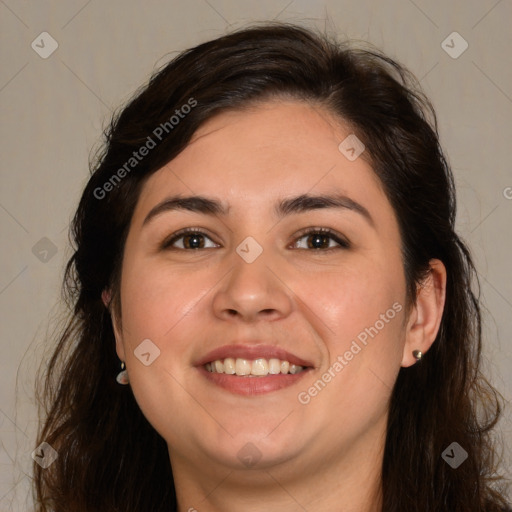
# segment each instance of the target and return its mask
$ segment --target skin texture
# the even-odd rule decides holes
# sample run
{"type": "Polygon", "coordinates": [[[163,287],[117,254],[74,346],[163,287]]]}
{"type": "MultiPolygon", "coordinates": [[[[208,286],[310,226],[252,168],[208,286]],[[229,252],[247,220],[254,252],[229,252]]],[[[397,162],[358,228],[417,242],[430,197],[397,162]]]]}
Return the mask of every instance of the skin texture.
{"type": "MultiPolygon", "coordinates": [[[[203,125],[183,152],[147,180],[135,209],[124,252],[121,287],[122,320],[113,317],[117,354],[125,361],[134,395],[145,416],[168,443],[180,511],[260,511],[263,502],[267,511],[325,510],[364,511],[380,510],[380,476],[389,398],[400,367],[414,364],[413,350],[427,351],[437,334],[444,304],[446,273],[441,261],[431,260],[432,272],[419,290],[417,303],[408,318],[404,317],[406,292],[398,226],[394,212],[364,155],[350,162],[337,147],[352,132],[320,107],[297,101],[272,100],[246,110],[221,113],[203,125]],[[294,386],[258,396],[239,396],[213,385],[195,368],[195,362],[211,350],[238,340],[251,344],[277,345],[310,362],[315,367],[294,386]],[[273,215],[274,202],[300,194],[323,194],[339,192],[366,207],[373,219],[373,227],[360,213],[347,209],[324,208],[278,218],[273,215]],[[308,404],[299,403],[298,394],[308,390],[351,346],[353,340],[397,303],[403,308],[354,356],[308,404]],[[142,224],[149,211],[168,196],[177,194],[215,197],[231,207],[227,216],[215,216],[186,211],[167,211],[142,224]],[[333,250],[307,248],[312,236],[298,233],[307,227],[330,228],[350,242],[350,248],[343,248],[329,237],[321,247],[338,247],[333,250]],[[203,232],[204,249],[183,248],[186,236],[164,250],[160,245],[174,233],[189,226],[203,232]],[[161,352],[150,366],[143,365],[133,352],[143,339],[150,339],[161,352]],[[264,249],[254,262],[248,264],[235,250],[248,235],[264,249]],[[250,442],[262,458],[249,468],[237,454],[250,442]]],[[[104,301],[108,304],[109,290],[104,291],[104,301]]]]}

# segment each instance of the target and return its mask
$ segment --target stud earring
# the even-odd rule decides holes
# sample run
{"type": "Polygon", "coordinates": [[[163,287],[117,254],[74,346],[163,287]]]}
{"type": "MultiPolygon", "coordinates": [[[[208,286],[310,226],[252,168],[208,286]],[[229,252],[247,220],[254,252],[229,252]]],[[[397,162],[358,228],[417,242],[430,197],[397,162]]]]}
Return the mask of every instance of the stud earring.
{"type": "Polygon", "coordinates": [[[421,360],[422,356],[422,352],[418,350],[414,350],[412,353],[416,360],[419,361],[421,360]]]}
{"type": "Polygon", "coordinates": [[[116,380],[119,384],[124,385],[130,384],[129,383],[129,379],[127,371],[125,368],[125,364],[123,361],[121,364],[121,372],[119,372],[116,378],[116,380]]]}

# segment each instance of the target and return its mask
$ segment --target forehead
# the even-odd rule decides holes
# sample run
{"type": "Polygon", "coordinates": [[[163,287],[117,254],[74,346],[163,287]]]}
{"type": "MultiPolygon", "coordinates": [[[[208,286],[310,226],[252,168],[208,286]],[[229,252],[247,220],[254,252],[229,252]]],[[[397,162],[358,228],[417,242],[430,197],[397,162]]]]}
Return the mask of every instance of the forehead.
{"type": "Polygon", "coordinates": [[[147,213],[152,206],[170,194],[204,195],[221,197],[235,214],[258,211],[269,210],[277,199],[288,195],[342,193],[357,201],[365,201],[375,208],[387,202],[379,180],[364,155],[351,162],[339,148],[340,143],[351,134],[350,129],[320,106],[298,101],[273,100],[241,110],[223,112],[206,121],[196,132],[187,146],[179,155],[149,178],[143,188],[136,210],[137,217],[147,213]]]}

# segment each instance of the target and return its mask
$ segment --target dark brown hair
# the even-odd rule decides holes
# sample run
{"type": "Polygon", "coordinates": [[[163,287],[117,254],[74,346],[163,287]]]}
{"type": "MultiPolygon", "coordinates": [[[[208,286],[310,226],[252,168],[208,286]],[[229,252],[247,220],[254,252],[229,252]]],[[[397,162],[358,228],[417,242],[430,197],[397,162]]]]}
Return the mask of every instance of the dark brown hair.
{"type": "Polygon", "coordinates": [[[412,75],[396,62],[373,48],[362,49],[290,24],[267,23],[234,32],[185,51],[161,69],[113,120],[105,133],[106,142],[94,165],[72,223],[74,252],[65,270],[63,295],[72,312],[38,388],[38,397],[45,406],[37,444],[46,440],[60,455],[47,470],[34,463],[34,488],[38,511],[73,512],[152,512],[177,510],[167,444],[141,413],[130,387],[116,384],[119,366],[110,314],[101,300],[102,290],[112,287],[112,312],[120,317],[119,289],[124,245],[134,208],[145,180],[182,151],[199,126],[218,112],[242,108],[273,97],[293,98],[318,104],[348,125],[366,147],[366,154],[382,184],[399,223],[409,308],[415,301],[417,288],[428,272],[431,258],[441,259],[447,270],[446,304],[438,336],[420,364],[401,369],[392,394],[382,470],[383,512],[495,512],[505,507],[504,492],[493,483],[497,478],[491,432],[501,412],[501,398],[480,373],[481,327],[478,282],[469,250],[454,230],[456,204],[453,176],[439,145],[435,112],[412,75]],[[155,129],[167,123],[167,130],[155,148],[123,174],[118,172],[139,148],[155,137],[155,129]],[[454,440],[468,452],[468,459],[455,470],[440,455],[454,440]],[[195,105],[171,129],[169,120],[176,110],[195,101],[195,105]],[[117,174],[116,186],[104,187],[117,174]]]}

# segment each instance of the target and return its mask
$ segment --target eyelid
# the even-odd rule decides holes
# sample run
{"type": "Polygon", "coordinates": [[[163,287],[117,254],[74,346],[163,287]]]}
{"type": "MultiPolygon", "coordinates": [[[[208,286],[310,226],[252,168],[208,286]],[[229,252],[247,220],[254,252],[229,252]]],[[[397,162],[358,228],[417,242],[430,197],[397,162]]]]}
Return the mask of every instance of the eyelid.
{"type": "Polygon", "coordinates": [[[200,227],[189,227],[178,230],[165,239],[161,244],[161,249],[163,250],[167,249],[168,250],[170,249],[185,250],[177,248],[171,246],[171,244],[175,242],[183,236],[190,233],[194,233],[205,235],[210,239],[216,244],[218,243],[215,242],[207,229],[200,227]]]}
{"type": "Polygon", "coordinates": [[[351,247],[351,244],[347,238],[336,231],[330,228],[316,226],[312,226],[303,229],[298,232],[294,237],[295,242],[306,235],[313,233],[320,233],[328,236],[338,243],[340,247],[333,247],[325,249],[318,249],[317,252],[326,252],[342,248],[347,249],[351,247]]]}
{"type": "MultiPolygon", "coordinates": [[[[325,249],[318,249],[314,252],[327,252],[338,249],[346,249],[351,247],[351,243],[342,235],[330,228],[310,226],[311,227],[304,228],[294,235],[294,245],[300,239],[309,234],[316,233],[327,235],[339,245],[339,247],[332,247],[325,249]]],[[[183,249],[172,247],[171,244],[175,242],[185,235],[191,233],[204,235],[218,245],[206,229],[201,227],[188,227],[177,231],[163,241],[161,245],[161,249],[164,250],[174,249],[186,251],[188,249],[183,249]]]]}

